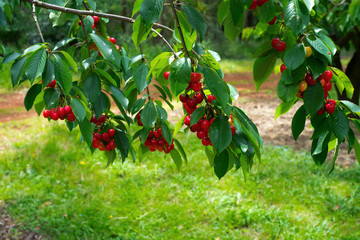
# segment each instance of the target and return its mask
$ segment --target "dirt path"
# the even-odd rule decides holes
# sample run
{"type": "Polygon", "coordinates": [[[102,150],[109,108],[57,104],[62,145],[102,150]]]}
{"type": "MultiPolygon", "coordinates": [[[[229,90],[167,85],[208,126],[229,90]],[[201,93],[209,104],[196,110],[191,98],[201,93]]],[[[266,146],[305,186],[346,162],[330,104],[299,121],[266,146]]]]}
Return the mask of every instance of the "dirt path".
{"type": "MultiPolygon", "coordinates": [[[[239,74],[227,74],[224,79],[236,87],[240,95],[237,105],[240,105],[247,113],[257,126],[266,144],[280,145],[293,147],[298,150],[303,149],[310,152],[311,143],[309,140],[313,132],[309,127],[308,121],[304,131],[295,143],[291,131],[291,121],[293,116],[302,103],[299,103],[291,109],[288,113],[283,115],[274,121],[275,110],[281,101],[276,97],[276,87],[278,82],[279,76],[272,75],[268,81],[263,84],[257,93],[254,84],[248,79],[252,79],[251,73],[243,73],[239,74]]],[[[32,110],[27,113],[22,103],[27,91],[0,95],[0,122],[4,122],[36,116],[36,112],[32,110]]],[[[347,144],[343,145],[340,150],[337,163],[343,165],[348,166],[354,164],[356,160],[353,150],[348,156],[347,151],[347,144]]],[[[175,119],[179,119],[183,110],[179,109],[169,113],[169,118],[175,119]]],[[[156,90],[152,88],[150,90],[156,90]]]]}

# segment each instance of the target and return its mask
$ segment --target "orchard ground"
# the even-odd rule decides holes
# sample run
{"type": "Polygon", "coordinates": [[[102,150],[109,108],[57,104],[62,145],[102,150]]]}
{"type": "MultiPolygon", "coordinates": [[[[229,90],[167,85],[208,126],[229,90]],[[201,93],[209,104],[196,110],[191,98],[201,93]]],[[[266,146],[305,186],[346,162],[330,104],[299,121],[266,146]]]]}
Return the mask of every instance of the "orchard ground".
{"type": "MultiPolygon", "coordinates": [[[[295,144],[291,134],[291,119],[300,104],[274,122],[274,114],[279,102],[276,98],[276,86],[280,75],[274,75],[256,94],[251,73],[226,74],[225,80],[235,85],[240,94],[238,103],[256,124],[266,144],[263,153],[262,163],[256,162],[248,182],[244,184],[242,172],[230,172],[219,182],[209,167],[201,143],[193,133],[179,137],[188,155],[189,161],[179,174],[170,158],[161,153],[150,154],[143,162],[134,164],[129,160],[123,165],[118,159],[113,166],[105,169],[106,159],[99,150],[92,156],[84,144],[78,145],[79,132],[69,133],[63,123],[48,122],[33,111],[26,112],[23,106],[24,91],[0,95],[0,175],[2,180],[0,184],[0,199],[6,208],[1,213],[0,238],[19,239],[39,239],[47,237],[57,239],[262,239],[302,239],[306,238],[321,239],[360,239],[360,187],[360,171],[353,154],[347,155],[346,149],[342,149],[336,162],[340,164],[330,176],[326,175],[327,164],[321,169],[315,166],[309,155],[311,131],[307,128],[295,144]]],[[[182,114],[179,103],[169,117],[174,124],[182,114]]]]}

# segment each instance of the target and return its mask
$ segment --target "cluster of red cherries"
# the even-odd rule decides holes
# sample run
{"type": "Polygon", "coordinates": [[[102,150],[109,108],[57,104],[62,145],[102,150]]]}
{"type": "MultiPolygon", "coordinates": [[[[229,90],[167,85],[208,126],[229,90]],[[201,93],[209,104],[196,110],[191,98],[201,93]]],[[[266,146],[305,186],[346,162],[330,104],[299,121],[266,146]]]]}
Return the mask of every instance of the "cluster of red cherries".
{"type": "Polygon", "coordinates": [[[72,110],[71,106],[67,105],[63,107],[59,106],[58,108],[53,108],[50,110],[44,110],[43,113],[44,118],[47,118],[52,120],[57,121],[58,119],[63,120],[67,119],[67,121],[72,122],[74,122],[76,118],[72,110]]]}
{"type": "Polygon", "coordinates": [[[276,50],[276,51],[281,52],[285,51],[286,47],[286,43],[285,42],[280,40],[280,38],[273,38],[271,42],[272,47],[276,50]]]}
{"type": "Polygon", "coordinates": [[[160,152],[164,152],[167,154],[171,152],[174,148],[174,139],[170,145],[165,139],[162,134],[161,127],[160,127],[156,130],[152,130],[150,131],[144,144],[150,151],[154,152],[158,150],[160,152]]]}
{"type": "MultiPolygon", "coordinates": [[[[269,0],[253,0],[253,1],[249,7],[249,10],[255,10],[258,5],[260,7],[264,4],[269,0]]],[[[272,20],[267,23],[270,25],[274,25],[275,23],[277,18],[276,16],[276,14],[272,20]]]]}
{"type": "Polygon", "coordinates": [[[116,129],[110,128],[108,130],[104,130],[102,126],[105,122],[106,122],[107,118],[105,115],[101,115],[98,119],[94,116],[93,115],[89,122],[96,124],[98,129],[97,132],[93,132],[93,137],[92,146],[96,149],[98,149],[102,151],[110,151],[116,148],[116,145],[114,140],[115,130],[116,129]]]}

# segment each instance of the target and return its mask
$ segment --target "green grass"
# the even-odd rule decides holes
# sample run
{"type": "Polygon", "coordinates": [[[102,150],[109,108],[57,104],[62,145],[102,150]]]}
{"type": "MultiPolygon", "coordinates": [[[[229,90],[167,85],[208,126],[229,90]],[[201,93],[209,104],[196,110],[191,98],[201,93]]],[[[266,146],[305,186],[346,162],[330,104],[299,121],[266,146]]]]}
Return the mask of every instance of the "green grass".
{"type": "Polygon", "coordinates": [[[41,119],[34,118],[29,120],[3,124],[0,129],[0,149],[7,147],[7,151],[0,151],[0,200],[6,202],[7,209],[17,221],[24,223],[26,228],[37,229],[42,233],[55,239],[253,239],[360,239],[360,171],[358,167],[346,169],[338,167],[332,175],[328,176],[315,166],[307,153],[294,151],[288,148],[267,146],[263,151],[262,164],[256,163],[249,181],[244,184],[241,172],[230,171],[221,181],[217,180],[197,139],[192,135],[181,136],[181,140],[188,153],[189,161],[179,173],[168,155],[160,154],[150,154],[134,164],[129,160],[122,164],[118,161],[107,169],[103,153],[97,151],[92,156],[84,144],[77,144],[79,132],[68,133],[63,124],[48,122],[41,119]]]}
{"type": "Polygon", "coordinates": [[[220,64],[221,68],[225,74],[236,73],[245,73],[252,72],[254,59],[245,60],[227,59],[223,59],[225,60],[221,60],[220,64]]]}

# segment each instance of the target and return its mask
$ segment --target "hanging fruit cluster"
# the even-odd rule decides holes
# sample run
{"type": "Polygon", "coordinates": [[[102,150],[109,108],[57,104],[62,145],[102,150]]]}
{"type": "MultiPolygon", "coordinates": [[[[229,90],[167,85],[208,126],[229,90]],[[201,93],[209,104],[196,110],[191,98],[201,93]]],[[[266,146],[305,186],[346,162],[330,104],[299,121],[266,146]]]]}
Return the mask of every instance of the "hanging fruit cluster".
{"type": "Polygon", "coordinates": [[[94,124],[95,124],[95,129],[94,127],[92,146],[96,149],[98,149],[102,151],[110,151],[116,148],[116,145],[114,139],[115,134],[115,130],[107,121],[108,118],[104,115],[103,115],[98,118],[98,120],[94,115],[91,119],[90,122],[94,124]]]}
{"type": "Polygon", "coordinates": [[[76,118],[72,110],[71,106],[67,105],[63,107],[61,106],[60,106],[57,108],[53,108],[50,110],[44,110],[43,113],[44,118],[47,118],[56,121],[59,119],[61,120],[65,120],[65,119],[70,122],[74,122],[76,118]]]}
{"type": "Polygon", "coordinates": [[[150,130],[150,131],[146,139],[144,144],[150,151],[154,152],[158,150],[160,152],[164,152],[167,154],[171,152],[174,148],[174,141],[173,139],[171,144],[170,144],[166,141],[162,133],[161,127],[160,127],[156,130],[150,130]]]}

